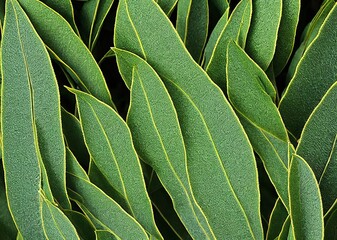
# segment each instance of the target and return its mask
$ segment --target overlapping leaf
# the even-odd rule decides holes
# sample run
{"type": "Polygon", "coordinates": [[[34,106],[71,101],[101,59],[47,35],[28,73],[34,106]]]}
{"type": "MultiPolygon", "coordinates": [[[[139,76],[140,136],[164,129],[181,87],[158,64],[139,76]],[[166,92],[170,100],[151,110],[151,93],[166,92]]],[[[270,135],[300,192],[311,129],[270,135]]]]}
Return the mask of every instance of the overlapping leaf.
{"type": "Polygon", "coordinates": [[[61,63],[71,76],[82,89],[92,94],[99,99],[112,106],[113,105],[109,91],[102,73],[92,55],[64,18],[63,18],[56,12],[38,0],[19,0],[41,38],[48,47],[54,57],[61,63]]]}
{"type": "Polygon", "coordinates": [[[130,132],[126,124],[122,119],[112,108],[90,95],[73,89],[72,91],[76,96],[82,129],[88,150],[92,158],[96,165],[116,191],[125,198],[133,216],[140,222],[149,233],[157,238],[162,238],[156,227],[153,217],[152,209],[149,198],[147,194],[140,164],[133,146],[130,132]]]}
{"type": "Polygon", "coordinates": [[[187,52],[169,20],[154,2],[145,0],[129,1],[121,0],[117,12],[115,31],[115,45],[120,48],[129,50],[144,57],[162,78],[170,94],[176,108],[184,139],[187,153],[188,171],[194,196],[205,214],[216,236],[227,236],[231,238],[261,238],[263,233],[259,213],[259,192],[257,184],[257,173],[252,150],[240,124],[233,111],[219,88],[214,85],[204,71],[196,63],[187,52]],[[126,39],[125,32],[131,33],[126,39]]]}
{"type": "Polygon", "coordinates": [[[281,100],[279,108],[287,128],[295,137],[299,137],[303,127],[310,114],[326,92],[337,79],[337,69],[335,63],[337,60],[337,51],[331,51],[337,48],[337,30],[334,25],[337,20],[337,6],[336,2],[333,8],[328,15],[321,27],[317,36],[310,45],[301,59],[297,67],[293,78],[288,86],[284,95],[281,100]],[[319,59],[319,64],[316,63],[317,59],[319,59]]]}

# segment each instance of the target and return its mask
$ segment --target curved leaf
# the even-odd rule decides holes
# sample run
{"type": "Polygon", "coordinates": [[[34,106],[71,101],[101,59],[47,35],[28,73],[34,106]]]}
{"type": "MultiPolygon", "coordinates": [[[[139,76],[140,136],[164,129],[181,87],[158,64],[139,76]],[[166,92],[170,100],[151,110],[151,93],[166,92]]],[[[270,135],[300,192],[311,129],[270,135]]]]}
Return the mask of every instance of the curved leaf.
{"type": "MultiPolygon", "coordinates": [[[[6,13],[4,25],[4,30],[2,42],[2,73],[1,106],[2,149],[3,163],[5,175],[6,192],[9,208],[16,226],[23,237],[30,238],[43,239],[44,235],[42,223],[40,197],[39,192],[41,185],[41,172],[39,164],[40,158],[37,140],[37,136],[33,113],[33,102],[30,84],[30,79],[27,71],[25,59],[25,54],[21,40],[20,29],[26,28],[29,23],[21,11],[18,12],[17,2],[10,0],[6,2],[6,13]]],[[[37,47],[37,52],[41,54],[41,48],[37,47]]],[[[30,35],[36,42],[37,36],[30,35]]]]}
{"type": "Polygon", "coordinates": [[[337,4],[335,3],[334,7],[328,15],[320,30],[318,35],[308,48],[304,55],[297,66],[295,74],[287,88],[281,100],[279,107],[281,113],[288,130],[296,137],[298,138],[307,119],[314,108],[319,102],[325,93],[336,80],[337,78],[337,69],[334,64],[337,60],[337,52],[331,50],[337,48],[337,28],[335,28],[335,23],[337,20],[337,4]],[[315,63],[317,59],[320,59],[320,64],[315,63]]]}
{"type": "Polygon", "coordinates": [[[301,0],[282,0],[282,15],[277,38],[275,53],[273,60],[273,67],[276,76],[279,75],[286,65],[291,55],[294,46],[297,27],[299,19],[301,0]]]}
{"type": "Polygon", "coordinates": [[[292,223],[293,232],[296,239],[316,240],[323,239],[324,230],[323,219],[323,210],[320,192],[315,176],[310,167],[305,161],[304,159],[297,155],[294,155],[290,166],[289,175],[289,197],[290,215],[292,223]]]}
{"type": "Polygon", "coordinates": [[[87,180],[81,178],[71,174],[67,174],[67,178],[69,183],[69,188],[76,192],[76,196],[72,196],[77,203],[82,205],[101,222],[111,231],[116,235],[122,239],[137,239],[141,240],[143,239],[148,240],[147,234],[141,226],[114,201],[98,188],[87,180]]]}
{"type": "Polygon", "coordinates": [[[322,196],[323,205],[325,214],[331,207],[337,198],[337,178],[336,174],[337,164],[337,125],[336,121],[337,117],[337,111],[336,107],[337,97],[337,83],[335,83],[327,92],[311,114],[302,132],[296,152],[299,155],[304,158],[311,167],[319,183],[322,196]]]}
{"type": "Polygon", "coordinates": [[[336,226],[337,218],[337,210],[334,210],[331,215],[327,221],[325,226],[325,230],[324,235],[325,239],[330,240],[336,240],[337,238],[337,224],[336,226]]]}
{"type": "Polygon", "coordinates": [[[95,238],[95,231],[94,227],[88,218],[81,213],[76,211],[70,210],[65,210],[64,212],[67,217],[72,223],[75,227],[81,239],[86,240],[91,240],[95,238]]]}
{"type": "MultiPolygon", "coordinates": [[[[241,48],[245,46],[249,27],[250,25],[252,10],[252,0],[242,0],[237,6],[234,10],[229,19],[226,25],[219,36],[211,54],[208,60],[206,55],[206,70],[211,79],[224,90],[226,89],[226,63],[227,59],[226,52],[228,44],[231,40],[237,41],[241,48]]],[[[208,49],[206,47],[205,52],[207,54],[208,49]]]]}
{"type": "MultiPolygon", "coordinates": [[[[263,234],[259,210],[259,189],[257,183],[257,172],[255,160],[251,147],[239,121],[222,92],[210,79],[200,66],[191,58],[169,20],[154,2],[145,0],[122,0],[119,4],[114,39],[116,47],[129,50],[145,58],[163,80],[174,103],[181,126],[187,152],[188,172],[190,178],[192,190],[196,200],[205,214],[216,237],[228,236],[228,238],[261,238],[263,234]],[[158,51],[158,49],[170,49],[170,51],[158,51]]],[[[132,77],[124,75],[124,79],[132,77]]]]}
{"type": "Polygon", "coordinates": [[[253,0],[253,9],[252,20],[247,39],[246,51],[263,70],[267,69],[273,59],[276,47],[276,43],[282,14],[282,0],[276,0],[272,1],[268,0],[253,0]]]}
{"type": "Polygon", "coordinates": [[[95,232],[96,240],[119,240],[121,239],[117,237],[110,232],[105,230],[96,230],[95,232]]]}
{"type": "Polygon", "coordinates": [[[266,237],[266,240],[273,240],[278,237],[282,230],[283,225],[286,221],[288,217],[288,213],[287,210],[282,203],[283,202],[279,199],[278,199],[275,204],[269,219],[268,229],[266,237]]]}
{"type": "Polygon", "coordinates": [[[92,158],[96,165],[116,191],[120,193],[126,200],[134,217],[139,221],[150,234],[160,239],[160,234],[155,224],[150,200],[146,191],[145,185],[139,160],[132,144],[131,134],[126,124],[122,119],[112,108],[90,95],[77,90],[70,89],[76,96],[82,129],[88,150],[92,158]]]}
{"type": "Polygon", "coordinates": [[[94,58],[84,44],[72,29],[65,19],[63,18],[56,12],[38,0],[19,0],[38,33],[53,55],[64,67],[82,89],[92,94],[99,99],[112,106],[113,106],[112,100],[103,75],[94,58]]]}
{"type": "Polygon", "coordinates": [[[43,225],[47,239],[69,239],[80,240],[75,228],[70,221],[63,212],[54,205],[42,195],[41,194],[42,206],[42,213],[43,225]]]}
{"type": "Polygon", "coordinates": [[[200,62],[203,50],[207,39],[208,33],[209,16],[208,7],[208,0],[179,0],[177,6],[177,21],[176,25],[177,31],[185,44],[191,55],[195,60],[196,62],[200,62]]]}
{"type": "Polygon", "coordinates": [[[165,87],[160,78],[152,68],[143,60],[137,56],[129,52],[114,48],[117,58],[130,59],[130,63],[134,63],[131,90],[131,98],[130,105],[127,117],[127,122],[131,131],[136,149],[141,158],[154,169],[163,185],[170,195],[172,199],[175,209],[188,230],[195,239],[209,238],[213,234],[203,213],[193,197],[187,172],[186,155],[183,139],[176,112],[171,99],[165,87]]]}
{"type": "Polygon", "coordinates": [[[169,16],[172,12],[174,8],[177,4],[178,0],[158,0],[158,4],[167,15],[169,16]]]}
{"type": "Polygon", "coordinates": [[[227,77],[227,89],[228,97],[233,106],[236,110],[252,144],[254,149],[260,157],[269,176],[271,181],[275,187],[285,206],[288,207],[287,184],[289,155],[289,141],[286,130],[276,106],[273,102],[273,98],[275,98],[275,90],[265,73],[249,57],[236,43],[230,42],[228,46],[227,77]]]}

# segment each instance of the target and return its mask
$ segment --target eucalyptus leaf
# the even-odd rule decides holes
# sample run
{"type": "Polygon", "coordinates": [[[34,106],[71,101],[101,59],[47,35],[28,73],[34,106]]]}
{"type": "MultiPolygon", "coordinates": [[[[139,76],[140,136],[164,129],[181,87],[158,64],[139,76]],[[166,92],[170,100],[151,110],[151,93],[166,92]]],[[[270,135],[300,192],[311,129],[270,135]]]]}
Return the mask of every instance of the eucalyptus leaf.
{"type": "Polygon", "coordinates": [[[176,6],[178,1],[179,0],[158,0],[158,4],[167,15],[169,16],[172,12],[176,6]]]}
{"type": "Polygon", "coordinates": [[[283,224],[287,221],[288,215],[287,209],[283,206],[282,202],[279,198],[276,202],[272,212],[269,220],[268,229],[266,237],[267,240],[273,240],[278,237],[282,230],[283,224]]]}
{"type": "MultiPolygon", "coordinates": [[[[155,2],[143,0],[132,0],[128,1],[122,0],[119,4],[117,11],[114,42],[116,47],[128,50],[144,57],[164,81],[176,109],[181,127],[187,153],[188,171],[194,196],[196,200],[205,214],[216,237],[240,238],[262,238],[263,233],[259,211],[259,191],[257,183],[257,174],[255,161],[251,147],[239,121],[220,89],[214,84],[203,70],[195,62],[185,48],[177,33],[169,20],[155,2]],[[163,48],[171,51],[156,51],[163,48]],[[126,39],[125,35],[126,32],[130,33],[126,39]],[[132,31],[137,31],[137,38],[136,36],[132,31]]],[[[131,74],[122,76],[130,80],[131,74]]]]}
{"type": "Polygon", "coordinates": [[[328,15],[321,27],[319,33],[301,59],[296,69],[295,73],[282,98],[279,107],[281,113],[287,128],[295,137],[299,137],[303,127],[310,114],[321,99],[325,93],[336,80],[337,74],[337,69],[335,65],[329,63],[337,61],[337,52],[331,50],[337,48],[337,30],[334,26],[334,24],[337,20],[337,6],[336,2],[333,8],[328,15]],[[316,59],[320,59],[320,64],[315,64],[316,59]]]}

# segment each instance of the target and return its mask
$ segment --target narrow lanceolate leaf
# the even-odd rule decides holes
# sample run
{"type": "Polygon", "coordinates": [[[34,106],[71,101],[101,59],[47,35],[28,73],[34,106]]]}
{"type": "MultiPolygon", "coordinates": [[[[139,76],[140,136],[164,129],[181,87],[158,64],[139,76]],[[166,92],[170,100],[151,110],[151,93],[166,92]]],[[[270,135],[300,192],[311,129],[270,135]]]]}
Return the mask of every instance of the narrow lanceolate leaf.
{"type": "MultiPolygon", "coordinates": [[[[223,29],[217,40],[213,49],[210,49],[211,53],[208,57],[207,55],[208,49],[205,49],[205,54],[206,71],[213,81],[218,85],[225,91],[226,85],[226,51],[229,41],[233,40],[237,42],[240,46],[244,48],[248,31],[250,25],[252,10],[252,0],[242,0],[237,6],[234,10],[229,19],[226,25],[223,29]]],[[[206,47],[210,47],[209,45],[206,47]]]]}
{"type": "Polygon", "coordinates": [[[76,175],[77,176],[87,180],[89,180],[86,173],[81,166],[74,155],[71,151],[71,150],[67,148],[66,157],[66,164],[67,172],[70,172],[76,175]]]}
{"type": "Polygon", "coordinates": [[[54,57],[63,64],[64,67],[82,89],[90,93],[99,99],[110,105],[113,105],[109,91],[102,73],[94,58],[89,51],[64,18],[63,18],[56,12],[41,2],[36,0],[19,0],[38,33],[51,52],[54,57]]]}
{"type": "Polygon", "coordinates": [[[301,37],[302,42],[301,44],[296,51],[290,63],[287,75],[287,81],[289,81],[293,76],[295,72],[296,68],[302,57],[304,53],[308,48],[313,40],[315,39],[318,34],[321,27],[330,11],[332,10],[335,4],[335,0],[326,0],[322,5],[311,22],[308,25],[303,33],[301,37]]]}
{"type": "Polygon", "coordinates": [[[42,209],[42,213],[43,225],[47,239],[69,239],[80,240],[75,228],[70,221],[63,212],[43,196],[41,194],[42,209]]]}
{"type": "Polygon", "coordinates": [[[275,75],[279,75],[283,69],[286,65],[291,55],[294,46],[297,26],[298,25],[300,10],[301,0],[282,0],[282,15],[277,38],[275,54],[273,60],[273,67],[275,75]]]}
{"type": "Polygon", "coordinates": [[[170,195],[172,199],[174,206],[178,214],[193,238],[198,239],[205,239],[214,237],[206,218],[193,198],[187,172],[186,155],[183,139],[176,112],[174,108],[173,103],[165,87],[160,78],[152,68],[143,60],[137,56],[129,52],[117,49],[114,49],[118,58],[129,59],[131,65],[133,63],[133,72],[124,74],[128,75],[132,74],[131,99],[127,120],[128,125],[129,125],[137,152],[146,163],[153,167],[163,185],[170,195]]]}
{"type": "Polygon", "coordinates": [[[273,240],[278,237],[281,232],[284,222],[287,220],[288,216],[288,214],[287,210],[282,203],[282,202],[279,198],[276,202],[272,212],[269,220],[268,229],[267,233],[266,240],[273,240]]]}
{"type": "Polygon", "coordinates": [[[95,231],[94,227],[90,221],[86,216],[79,212],[72,210],[65,210],[64,213],[67,217],[72,223],[76,229],[77,232],[81,239],[86,240],[91,240],[95,238],[95,231]]]}
{"type": "Polygon", "coordinates": [[[82,129],[89,152],[96,165],[110,183],[126,200],[131,210],[132,214],[150,234],[157,238],[161,238],[160,234],[156,227],[153,216],[150,200],[147,194],[142,172],[139,160],[133,146],[130,132],[126,124],[122,119],[112,108],[88,94],[80,91],[71,90],[76,96],[80,118],[82,129]]]}
{"type": "Polygon", "coordinates": [[[324,212],[328,211],[334,203],[337,198],[337,178],[336,174],[337,164],[337,125],[336,121],[337,117],[337,111],[336,107],[337,97],[337,83],[335,83],[327,92],[310,116],[303,130],[296,152],[299,155],[304,158],[311,167],[315,174],[321,190],[324,212]]]}
{"type": "Polygon", "coordinates": [[[216,86],[202,69],[190,56],[173,27],[170,21],[153,1],[141,0],[121,0],[116,15],[117,20],[115,30],[115,46],[132,51],[145,58],[163,80],[176,108],[186,148],[188,172],[194,197],[205,214],[216,237],[226,236],[231,239],[240,238],[248,239],[253,238],[262,238],[262,228],[259,211],[259,189],[257,183],[257,172],[256,165],[252,150],[247,138],[234,112],[220,89],[216,86]],[[138,39],[135,35],[132,31],[137,31],[138,39]],[[131,34],[125,37],[126,32],[131,34]]]}
{"type": "Polygon", "coordinates": [[[196,62],[200,62],[202,54],[206,41],[208,33],[209,14],[208,9],[208,0],[179,0],[177,6],[177,21],[176,25],[177,31],[185,44],[191,55],[196,62]]]}
{"type": "Polygon", "coordinates": [[[178,1],[179,0],[158,0],[157,2],[158,4],[162,9],[168,16],[171,14],[175,7],[178,1]]]}
{"type": "Polygon", "coordinates": [[[289,176],[289,192],[290,212],[290,216],[292,223],[293,232],[296,239],[316,240],[323,239],[324,228],[323,221],[323,210],[320,191],[319,192],[319,187],[314,174],[310,167],[303,158],[295,154],[290,165],[289,176]]]}
{"type": "Polygon", "coordinates": [[[50,7],[63,16],[68,22],[76,33],[78,33],[78,30],[75,22],[74,11],[73,6],[71,0],[61,0],[57,1],[51,0],[42,0],[42,2],[43,2],[50,7]]]}
{"type": "Polygon", "coordinates": [[[229,99],[238,114],[252,144],[254,149],[260,157],[269,176],[285,206],[288,207],[288,198],[287,190],[289,141],[286,130],[276,106],[273,102],[275,95],[275,91],[271,83],[268,79],[266,75],[258,65],[252,61],[246,53],[234,42],[230,42],[228,46],[227,77],[227,91],[229,99]]]}
{"type": "Polygon", "coordinates": [[[65,172],[65,148],[62,131],[61,117],[60,100],[59,92],[57,83],[49,56],[43,43],[35,31],[24,12],[15,0],[15,12],[17,13],[19,37],[22,45],[22,52],[27,70],[32,93],[33,105],[33,113],[37,131],[38,141],[42,159],[48,175],[48,179],[53,194],[60,205],[64,208],[70,208],[70,203],[66,193],[65,172]]]}
{"type": "Polygon", "coordinates": [[[79,16],[80,22],[79,20],[79,25],[81,32],[82,38],[91,51],[97,40],[98,36],[103,24],[104,20],[110,9],[113,3],[113,0],[92,0],[84,3],[80,11],[79,16]]]}
{"type": "MultiPolygon", "coordinates": [[[[39,164],[39,152],[37,140],[36,130],[33,113],[33,101],[31,93],[30,80],[27,70],[25,59],[26,55],[20,33],[24,27],[27,28],[28,21],[23,16],[21,12],[16,12],[17,4],[15,1],[9,0],[6,3],[6,13],[2,45],[2,82],[1,107],[2,149],[3,163],[5,175],[6,191],[9,208],[19,232],[26,238],[44,239],[42,223],[40,199],[39,191],[41,187],[41,176],[39,164]],[[21,14],[20,19],[17,14],[21,14]]],[[[38,37],[32,34],[33,39],[38,37]]],[[[35,59],[37,62],[41,59],[35,59]]]]}
{"type": "Polygon", "coordinates": [[[268,0],[253,0],[253,8],[252,21],[248,36],[247,41],[246,51],[263,70],[267,69],[273,59],[276,47],[276,43],[282,14],[282,0],[276,0],[272,1],[268,0]]]}
{"type": "Polygon", "coordinates": [[[16,236],[18,232],[8,207],[8,201],[6,197],[6,192],[4,178],[4,174],[2,164],[0,167],[0,213],[1,211],[0,218],[0,229],[1,235],[4,240],[8,240],[15,239],[16,236]]]}
{"type": "Polygon", "coordinates": [[[337,61],[337,52],[331,50],[337,48],[337,28],[334,26],[337,21],[337,3],[335,3],[334,7],[328,15],[317,36],[310,45],[297,66],[294,76],[288,86],[284,95],[281,100],[279,108],[287,128],[295,137],[299,137],[303,127],[310,114],[326,92],[337,79],[337,69],[333,63],[337,61]],[[317,59],[320,59],[320,64],[316,63],[317,59]]]}
{"type": "Polygon", "coordinates": [[[64,134],[67,145],[69,148],[80,162],[84,168],[88,169],[90,157],[87,149],[85,145],[84,139],[80,123],[78,119],[72,114],[67,111],[63,108],[61,109],[62,119],[62,124],[63,134],[64,134]]]}
{"type": "Polygon", "coordinates": [[[74,196],[73,196],[78,204],[85,206],[86,210],[88,211],[95,217],[104,225],[106,229],[111,231],[117,236],[122,239],[134,239],[145,240],[149,239],[145,231],[138,222],[122,209],[114,200],[107,196],[104,192],[88,181],[70,173],[66,176],[69,184],[69,188],[75,192],[74,196]]]}

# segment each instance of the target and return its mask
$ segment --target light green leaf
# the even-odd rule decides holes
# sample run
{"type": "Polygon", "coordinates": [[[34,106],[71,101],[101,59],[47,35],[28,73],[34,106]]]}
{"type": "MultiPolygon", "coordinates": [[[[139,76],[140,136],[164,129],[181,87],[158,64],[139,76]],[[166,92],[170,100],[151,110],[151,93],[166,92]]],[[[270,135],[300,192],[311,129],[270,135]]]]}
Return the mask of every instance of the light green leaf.
{"type": "Polygon", "coordinates": [[[287,210],[282,203],[283,202],[279,199],[278,199],[275,204],[272,212],[270,216],[268,227],[267,235],[266,236],[266,240],[273,240],[278,237],[281,232],[283,225],[286,221],[288,217],[288,213],[287,210]]]}
{"type": "Polygon", "coordinates": [[[206,64],[206,70],[211,79],[224,90],[226,89],[226,60],[227,62],[226,52],[228,44],[231,40],[237,41],[239,45],[244,48],[250,24],[252,11],[252,0],[242,0],[237,6],[234,10],[229,19],[226,25],[219,36],[215,45],[213,49],[207,49],[208,45],[205,50],[206,64]],[[207,51],[211,52],[211,55],[207,56],[207,51]]]}
{"type": "Polygon", "coordinates": [[[187,48],[192,56],[196,62],[200,62],[203,50],[206,43],[207,38],[208,34],[209,14],[208,9],[208,0],[179,0],[177,6],[177,16],[176,29],[187,48]]]}
{"type": "Polygon", "coordinates": [[[247,39],[246,51],[263,70],[266,70],[270,64],[274,56],[279,28],[281,20],[282,12],[282,0],[276,0],[272,1],[268,0],[253,0],[253,9],[252,20],[247,39]]]}
{"type": "Polygon", "coordinates": [[[73,6],[71,0],[61,0],[57,1],[53,0],[42,0],[42,2],[43,2],[50,7],[60,14],[63,18],[67,20],[67,21],[71,26],[76,33],[79,34],[79,32],[75,22],[75,19],[73,6]]]}
{"type": "Polygon", "coordinates": [[[296,137],[299,137],[303,127],[310,114],[321,99],[325,93],[336,80],[337,73],[337,69],[334,64],[337,60],[337,52],[331,50],[337,48],[337,28],[335,28],[335,24],[337,21],[337,4],[335,3],[334,7],[328,15],[317,36],[313,41],[301,59],[296,69],[295,73],[282,98],[279,107],[281,113],[288,130],[296,137]],[[317,63],[317,59],[321,59],[318,65],[317,63]]]}
{"type": "Polygon", "coordinates": [[[72,89],[71,91],[76,95],[77,104],[83,133],[88,150],[92,158],[96,165],[116,191],[124,197],[128,204],[133,215],[150,234],[160,239],[160,234],[155,224],[150,200],[147,194],[140,164],[132,143],[131,134],[126,124],[123,120],[112,108],[90,95],[80,91],[72,89]]]}
{"type": "Polygon", "coordinates": [[[59,91],[56,78],[52,66],[49,56],[42,41],[37,34],[32,25],[18,3],[15,3],[17,16],[19,25],[19,30],[22,47],[22,52],[25,57],[25,63],[28,73],[29,80],[32,93],[34,118],[36,126],[39,147],[44,166],[47,172],[52,192],[59,204],[64,208],[70,208],[70,203],[66,193],[65,172],[66,165],[65,154],[65,146],[62,132],[61,115],[60,100],[59,91]]]}
{"type": "Polygon", "coordinates": [[[203,213],[193,197],[187,172],[186,155],[183,139],[176,112],[174,108],[173,103],[165,87],[160,78],[152,68],[143,60],[137,56],[129,52],[114,48],[117,58],[129,59],[130,63],[133,63],[132,81],[131,90],[131,98],[127,121],[131,131],[136,149],[141,158],[155,170],[161,182],[170,195],[173,201],[174,207],[190,234],[196,239],[206,238],[213,235],[212,231],[203,213]]]}
{"type": "Polygon", "coordinates": [[[82,89],[92,94],[99,99],[112,106],[113,106],[112,100],[103,75],[94,58],[84,44],[72,29],[65,19],[63,18],[56,12],[41,2],[36,0],[19,0],[38,33],[52,54],[64,67],[82,89]]]}
{"type": "Polygon", "coordinates": [[[81,213],[73,210],[65,210],[64,213],[67,217],[72,223],[75,227],[81,239],[86,240],[91,240],[95,238],[95,231],[94,227],[88,218],[81,213]]]}
{"type": "Polygon", "coordinates": [[[290,165],[289,176],[289,198],[290,214],[294,236],[298,239],[315,240],[323,239],[324,230],[323,219],[323,208],[319,188],[315,176],[310,167],[303,158],[295,154],[290,165]]]}
{"type": "Polygon", "coordinates": [[[299,19],[301,0],[282,0],[282,15],[277,38],[275,53],[273,60],[273,68],[276,76],[279,75],[286,65],[291,55],[294,46],[297,27],[299,19]]]}
{"type": "MultiPolygon", "coordinates": [[[[41,170],[39,165],[41,158],[38,145],[36,120],[34,114],[34,93],[32,87],[38,88],[36,84],[39,80],[49,78],[42,86],[42,88],[36,90],[41,95],[41,91],[45,91],[53,96],[48,96],[44,101],[48,102],[49,99],[57,105],[52,108],[54,111],[58,106],[53,94],[56,86],[53,86],[55,80],[48,55],[41,41],[31,25],[28,19],[16,1],[10,0],[6,2],[6,14],[4,31],[2,45],[2,79],[1,110],[1,122],[3,142],[3,160],[5,176],[7,197],[10,210],[17,227],[23,237],[29,238],[42,239],[44,238],[41,215],[41,208],[39,192],[41,188],[41,170]],[[41,74],[37,76],[37,70],[41,74]],[[46,89],[46,85],[52,88],[46,89]],[[41,65],[46,67],[41,69],[41,65]]],[[[62,173],[62,168],[58,168],[62,173]]],[[[47,111],[48,116],[51,113],[47,111]]]]}
{"type": "Polygon", "coordinates": [[[167,15],[170,16],[170,15],[174,9],[177,4],[178,0],[158,0],[157,2],[158,4],[167,15]]]}
{"type": "Polygon", "coordinates": [[[236,110],[252,144],[254,149],[260,157],[269,176],[271,181],[275,187],[285,206],[288,207],[288,198],[287,189],[289,141],[286,130],[276,106],[273,102],[273,98],[275,98],[275,90],[265,74],[259,66],[251,60],[247,54],[234,42],[230,42],[228,46],[227,77],[227,91],[228,97],[234,108],[236,110]]]}
{"type": "Polygon", "coordinates": [[[329,210],[337,198],[337,185],[336,187],[337,179],[336,173],[337,167],[337,125],[336,121],[337,117],[337,111],[336,107],[337,97],[337,83],[335,83],[327,92],[311,114],[304,128],[297,148],[296,153],[305,159],[312,169],[315,174],[317,180],[321,191],[324,210],[324,214],[329,210]]]}
{"type": "Polygon", "coordinates": [[[89,165],[90,156],[85,145],[84,139],[79,120],[72,114],[67,111],[63,108],[61,108],[62,120],[62,126],[67,145],[69,148],[80,162],[86,169],[89,165]]]}
{"type": "Polygon", "coordinates": [[[75,239],[79,240],[80,239],[77,233],[75,228],[70,221],[62,211],[54,205],[41,194],[42,209],[42,213],[43,225],[47,239],[63,239],[75,239]]]}
{"type": "MultiPolygon", "coordinates": [[[[173,101],[178,114],[187,153],[188,171],[194,196],[199,205],[205,214],[216,237],[241,238],[247,239],[254,238],[262,238],[262,228],[259,210],[259,189],[257,183],[257,171],[253,152],[246,136],[234,112],[220,89],[216,86],[202,69],[192,58],[186,50],[170,21],[154,2],[145,0],[123,0],[119,3],[114,39],[116,47],[129,50],[145,58],[163,80],[173,101]],[[137,31],[138,38],[131,34],[125,37],[126,32],[131,33],[137,31]],[[133,24],[134,29],[130,29],[133,24]]],[[[130,74],[123,78],[131,78],[130,74]]]]}
{"type": "Polygon", "coordinates": [[[115,0],[92,0],[84,3],[79,13],[79,27],[81,31],[82,38],[84,42],[89,48],[91,50],[93,49],[97,40],[104,21],[114,1],[115,0]]]}
{"type": "Polygon", "coordinates": [[[75,191],[76,195],[71,196],[76,198],[76,202],[81,205],[85,206],[85,208],[103,224],[105,225],[107,229],[111,231],[121,239],[134,239],[145,240],[149,239],[144,229],[128,214],[113,200],[109,197],[102,191],[94,185],[88,181],[84,179],[78,177],[72,174],[67,174],[67,179],[69,184],[69,188],[75,191]]]}

